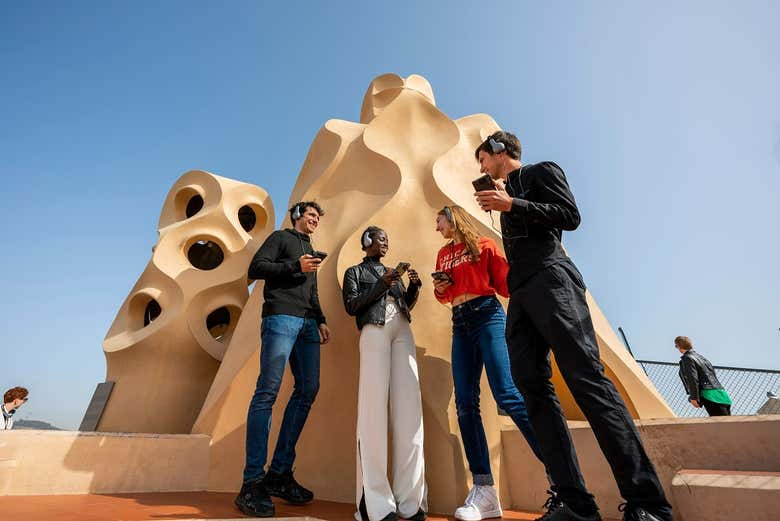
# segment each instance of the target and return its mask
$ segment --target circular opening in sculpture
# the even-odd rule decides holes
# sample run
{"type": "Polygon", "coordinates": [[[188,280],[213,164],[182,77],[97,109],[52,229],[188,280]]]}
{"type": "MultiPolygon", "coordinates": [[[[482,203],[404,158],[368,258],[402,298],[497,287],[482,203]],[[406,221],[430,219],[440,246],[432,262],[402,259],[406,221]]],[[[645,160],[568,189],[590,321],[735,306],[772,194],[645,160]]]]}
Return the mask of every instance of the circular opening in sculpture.
{"type": "Polygon", "coordinates": [[[144,288],[131,296],[128,306],[128,314],[127,331],[138,331],[148,326],[154,321],[160,317],[162,313],[162,307],[155,296],[160,294],[154,288],[144,288]]]}
{"type": "Polygon", "coordinates": [[[210,240],[202,239],[193,243],[187,250],[187,257],[190,263],[196,268],[202,270],[211,270],[216,268],[224,261],[224,254],[222,248],[216,243],[210,240]]]}
{"type": "Polygon", "coordinates": [[[193,185],[184,187],[177,192],[174,201],[175,220],[179,221],[187,219],[192,217],[199,213],[203,208],[205,203],[202,189],[198,186],[193,185]]]}
{"type": "Polygon", "coordinates": [[[268,222],[268,215],[265,208],[260,204],[256,202],[248,202],[240,207],[237,214],[239,223],[243,230],[256,238],[264,231],[268,222]]]}
{"type": "Polygon", "coordinates": [[[253,208],[248,205],[244,205],[239,209],[238,214],[238,218],[241,225],[243,229],[247,232],[252,231],[255,227],[257,223],[257,217],[255,212],[253,208]]]}
{"type": "Polygon", "coordinates": [[[143,318],[143,325],[144,327],[148,326],[151,322],[158,318],[162,311],[161,307],[157,301],[152,298],[147,304],[144,311],[143,318]]]}
{"type": "Polygon", "coordinates": [[[196,194],[190,198],[186,206],[185,211],[185,217],[189,218],[195,215],[203,208],[204,202],[203,198],[200,194],[196,194]]]}
{"type": "Polygon", "coordinates": [[[226,339],[231,323],[231,317],[229,309],[225,305],[209,313],[206,319],[206,327],[212,337],[216,340],[221,342],[226,339]]]}

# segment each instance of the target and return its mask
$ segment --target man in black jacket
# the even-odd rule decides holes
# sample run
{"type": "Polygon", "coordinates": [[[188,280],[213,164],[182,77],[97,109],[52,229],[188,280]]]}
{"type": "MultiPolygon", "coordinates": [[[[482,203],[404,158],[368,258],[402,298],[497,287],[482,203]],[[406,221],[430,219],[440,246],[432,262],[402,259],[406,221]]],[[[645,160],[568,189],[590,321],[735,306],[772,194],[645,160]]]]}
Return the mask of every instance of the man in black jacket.
{"type": "Polygon", "coordinates": [[[597,341],[586,300],[586,289],[581,275],[561,245],[562,230],[575,230],[581,222],[579,212],[563,171],[556,163],[546,162],[523,166],[520,161],[521,144],[513,134],[499,131],[491,135],[474,151],[482,172],[490,174],[498,189],[475,193],[482,209],[500,211],[505,251],[510,265],[508,280],[510,294],[506,334],[513,379],[525,398],[530,420],[536,433],[557,494],[548,501],[548,512],[538,519],[546,521],[596,521],[601,519],[593,497],[586,489],[566,421],[551,382],[550,348],[554,352],[557,365],[575,400],[589,422],[625,499],[623,521],[672,521],[672,512],[652,464],[648,459],[633,421],[614,385],[605,375],[599,356],[597,341]]]}
{"type": "Polygon", "coordinates": [[[693,349],[691,339],[685,336],[679,336],[674,339],[675,346],[682,355],[679,362],[679,375],[687,393],[689,401],[694,407],[699,408],[703,406],[710,416],[731,416],[731,398],[720,383],[717,377],[713,366],[707,359],[693,349]]]}
{"type": "Polygon", "coordinates": [[[275,231],[266,240],[252,259],[248,272],[249,278],[265,280],[261,333],[260,373],[248,413],[246,443],[246,461],[242,488],[235,502],[241,511],[249,516],[268,517],[274,516],[274,506],[269,495],[277,496],[295,504],[309,503],[314,494],[297,483],[292,474],[292,468],[295,457],[295,447],[319,388],[320,345],[329,342],[330,333],[319,303],[316,274],[322,260],[313,249],[310,238],[317,228],[324,212],[316,202],[299,202],[289,210],[293,228],[275,231]],[[294,389],[285,411],[274,455],[267,473],[265,469],[272,408],[277,396],[288,359],[294,379],[294,389]]]}

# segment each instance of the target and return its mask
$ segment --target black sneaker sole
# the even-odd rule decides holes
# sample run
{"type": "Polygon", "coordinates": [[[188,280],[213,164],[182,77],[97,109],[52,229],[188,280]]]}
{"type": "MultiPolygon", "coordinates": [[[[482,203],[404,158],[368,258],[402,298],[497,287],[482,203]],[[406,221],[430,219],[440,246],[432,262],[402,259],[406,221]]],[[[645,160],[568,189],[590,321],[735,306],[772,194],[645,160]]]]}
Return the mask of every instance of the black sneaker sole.
{"type": "Polygon", "coordinates": [[[269,511],[259,512],[252,509],[247,505],[241,502],[235,498],[234,503],[239,510],[244,514],[251,517],[260,517],[258,518],[274,517],[275,513],[275,508],[270,509],[269,511]]]}
{"type": "Polygon", "coordinates": [[[297,505],[299,506],[308,504],[313,502],[314,498],[307,500],[302,501],[294,500],[279,494],[269,491],[268,491],[271,496],[281,499],[293,505],[297,505]]]}

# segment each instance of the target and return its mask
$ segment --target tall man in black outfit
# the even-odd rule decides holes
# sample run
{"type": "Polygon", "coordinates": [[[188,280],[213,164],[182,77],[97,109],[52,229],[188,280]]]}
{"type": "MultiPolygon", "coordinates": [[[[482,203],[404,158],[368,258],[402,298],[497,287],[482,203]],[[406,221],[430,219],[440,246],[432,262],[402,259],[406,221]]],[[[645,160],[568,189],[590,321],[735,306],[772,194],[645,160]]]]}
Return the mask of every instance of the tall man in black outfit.
{"type": "Polygon", "coordinates": [[[513,379],[526,400],[530,420],[536,433],[557,494],[547,503],[548,511],[538,520],[551,521],[597,521],[601,519],[593,496],[586,490],[566,421],[551,382],[550,348],[554,353],[558,367],[574,398],[588,420],[603,452],[611,467],[621,493],[627,502],[622,507],[625,521],[673,521],[672,511],[652,464],[646,454],[632,418],[612,382],[605,376],[585,295],[585,285],[581,275],[561,246],[562,230],[575,230],[580,223],[580,215],[563,171],[553,161],[521,166],[521,144],[515,135],[500,131],[493,134],[478,147],[475,154],[483,173],[489,173],[498,189],[476,192],[476,197],[482,209],[500,211],[505,250],[510,266],[508,281],[510,293],[506,334],[513,379]]]}

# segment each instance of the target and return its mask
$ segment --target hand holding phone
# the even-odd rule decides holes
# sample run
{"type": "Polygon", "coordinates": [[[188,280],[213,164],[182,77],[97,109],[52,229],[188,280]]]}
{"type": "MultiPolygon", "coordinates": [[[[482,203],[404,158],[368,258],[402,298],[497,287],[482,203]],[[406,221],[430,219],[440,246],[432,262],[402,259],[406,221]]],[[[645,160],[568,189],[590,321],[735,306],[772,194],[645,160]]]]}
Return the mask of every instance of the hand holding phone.
{"type": "Polygon", "coordinates": [[[392,286],[395,282],[401,278],[396,269],[387,269],[381,277],[387,287],[392,286]]]}
{"type": "Polygon", "coordinates": [[[445,293],[448,288],[452,286],[454,282],[452,278],[447,272],[438,271],[431,274],[434,280],[434,289],[436,293],[441,295],[445,293]]]}
{"type": "Polygon", "coordinates": [[[302,273],[316,272],[321,262],[321,259],[309,254],[305,254],[299,258],[299,262],[302,273]]]}
{"type": "Polygon", "coordinates": [[[430,274],[435,281],[439,281],[453,283],[453,281],[451,277],[448,273],[441,271],[437,271],[430,274]]]}
{"type": "Polygon", "coordinates": [[[325,252],[319,251],[315,251],[312,253],[312,257],[318,258],[321,260],[323,260],[329,255],[325,252]]]}

